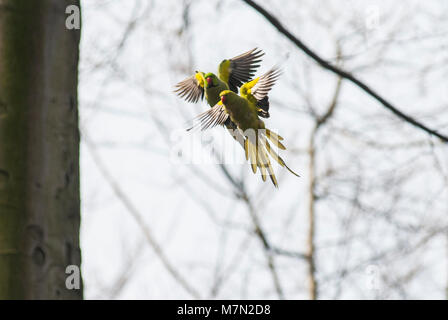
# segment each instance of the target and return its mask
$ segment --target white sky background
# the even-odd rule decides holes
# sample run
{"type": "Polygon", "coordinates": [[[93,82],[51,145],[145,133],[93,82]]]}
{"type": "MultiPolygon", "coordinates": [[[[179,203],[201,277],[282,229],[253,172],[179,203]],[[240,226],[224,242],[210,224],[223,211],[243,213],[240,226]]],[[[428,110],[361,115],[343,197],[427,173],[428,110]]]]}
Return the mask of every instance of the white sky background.
{"type": "MultiPolygon", "coordinates": [[[[308,227],[307,204],[309,171],[306,150],[313,121],[308,112],[309,102],[322,114],[331,100],[337,78],[315,64],[248,6],[237,0],[194,0],[190,7],[190,26],[185,30],[183,24],[183,1],[84,0],[80,74],[81,134],[94,145],[94,151],[106,169],[138,210],[170,261],[203,298],[209,298],[217,274],[230,269],[218,292],[216,298],[277,298],[259,240],[253,236],[247,207],[235,198],[232,188],[216,164],[174,164],[170,158],[174,149],[169,135],[184,131],[186,121],[207,108],[206,104],[191,105],[172,94],[173,85],[196,70],[215,71],[219,62],[255,47],[265,50],[261,73],[280,62],[285,73],[271,92],[271,118],[264,122],[283,136],[288,150],[281,155],[303,177],[298,179],[282,168],[275,167],[280,186],[278,190],[250,171],[249,165],[240,161],[229,166],[234,177],[243,178],[260,219],[272,243],[286,250],[304,253],[308,227]]],[[[388,299],[393,298],[444,298],[448,268],[447,231],[423,241],[434,229],[448,227],[448,150],[435,139],[403,122],[348,82],[343,82],[337,111],[317,139],[317,174],[334,171],[334,175],[318,183],[317,192],[329,195],[317,204],[317,275],[320,298],[388,299]],[[376,291],[369,289],[369,271],[373,267],[378,287],[376,291]],[[350,200],[358,196],[363,208],[356,208],[350,200]],[[337,274],[346,268],[348,275],[341,279],[337,274]]],[[[340,41],[346,69],[352,72],[401,109],[432,127],[448,134],[448,1],[419,1],[265,1],[257,0],[290,30],[322,57],[335,62],[336,40],[340,41]]],[[[168,273],[145,240],[140,228],[101,174],[85,141],[82,146],[82,225],[81,240],[86,298],[149,299],[192,298],[168,273]]],[[[307,264],[301,260],[278,256],[276,264],[286,299],[308,299],[307,264]]],[[[204,136],[214,138],[211,144],[242,159],[244,154],[223,129],[215,128],[204,136]]],[[[196,151],[208,155],[206,146],[196,151]]],[[[197,143],[201,138],[184,135],[197,143]]]]}

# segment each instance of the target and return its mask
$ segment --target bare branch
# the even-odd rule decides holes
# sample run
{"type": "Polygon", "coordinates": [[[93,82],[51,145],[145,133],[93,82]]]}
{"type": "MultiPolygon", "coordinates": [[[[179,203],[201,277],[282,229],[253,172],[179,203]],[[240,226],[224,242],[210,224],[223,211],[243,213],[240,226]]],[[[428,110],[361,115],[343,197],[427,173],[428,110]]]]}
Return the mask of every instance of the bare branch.
{"type": "Polygon", "coordinates": [[[348,80],[357,86],[383,105],[386,108],[403,120],[424,131],[432,135],[437,137],[443,141],[448,143],[448,136],[442,134],[433,129],[430,128],[416,120],[412,117],[406,114],[393,105],[367,85],[348,72],[331,64],[322,58],[308,47],[281,24],[280,21],[262,7],[251,0],[242,0],[262,15],[281,33],[285,36],[307,55],[317,62],[322,67],[338,75],[343,78],[348,80]]]}
{"type": "MultiPolygon", "coordinates": [[[[309,145],[309,195],[308,212],[309,226],[307,243],[308,249],[307,255],[308,265],[308,272],[310,299],[313,300],[317,299],[318,291],[318,283],[316,277],[316,267],[315,262],[316,258],[315,249],[315,231],[316,227],[315,216],[316,216],[315,209],[315,204],[318,199],[316,195],[316,186],[317,182],[316,175],[316,151],[315,142],[319,129],[330,119],[334,112],[337,105],[342,83],[342,76],[337,79],[336,87],[331,101],[326,112],[321,116],[316,116],[315,125],[310,136],[309,145]]],[[[337,53],[338,61],[340,61],[342,54],[339,45],[337,45],[337,53]]]]}

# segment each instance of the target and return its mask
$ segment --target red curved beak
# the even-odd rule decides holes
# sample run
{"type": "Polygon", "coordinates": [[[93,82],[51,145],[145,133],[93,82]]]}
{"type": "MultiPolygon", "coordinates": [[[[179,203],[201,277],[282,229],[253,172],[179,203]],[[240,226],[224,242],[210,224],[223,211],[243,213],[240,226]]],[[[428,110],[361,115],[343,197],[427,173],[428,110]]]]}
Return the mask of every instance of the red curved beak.
{"type": "Polygon", "coordinates": [[[206,80],[208,84],[208,85],[212,85],[213,82],[211,77],[207,77],[206,80]]]}
{"type": "Polygon", "coordinates": [[[222,95],[224,96],[221,96],[221,101],[224,105],[226,102],[226,96],[222,95]]]}

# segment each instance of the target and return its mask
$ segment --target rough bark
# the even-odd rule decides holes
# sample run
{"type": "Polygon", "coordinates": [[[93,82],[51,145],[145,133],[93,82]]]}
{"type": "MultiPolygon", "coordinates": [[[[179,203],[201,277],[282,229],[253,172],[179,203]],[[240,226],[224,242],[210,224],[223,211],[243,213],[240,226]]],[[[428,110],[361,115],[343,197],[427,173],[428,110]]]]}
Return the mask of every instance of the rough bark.
{"type": "Polygon", "coordinates": [[[79,5],[79,0],[0,0],[0,299],[82,299],[82,290],[68,290],[65,285],[66,276],[65,271],[68,265],[80,265],[79,233],[80,215],[79,174],[79,141],[77,99],[77,85],[80,30],[68,30],[65,26],[65,8],[71,4],[79,5]]]}

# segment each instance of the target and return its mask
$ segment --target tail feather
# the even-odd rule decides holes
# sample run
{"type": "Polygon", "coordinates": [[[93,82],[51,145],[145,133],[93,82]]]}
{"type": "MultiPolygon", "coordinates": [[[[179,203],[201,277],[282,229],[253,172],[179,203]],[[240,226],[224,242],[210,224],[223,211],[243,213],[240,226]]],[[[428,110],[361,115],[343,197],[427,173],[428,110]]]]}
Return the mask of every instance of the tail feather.
{"type": "Polygon", "coordinates": [[[300,175],[296,173],[286,165],[285,161],[273,150],[272,149],[269,143],[266,139],[264,139],[264,143],[266,148],[273,159],[277,161],[282,167],[284,167],[291,173],[298,177],[300,177],[300,175]]]}
{"type": "Polygon", "coordinates": [[[265,129],[266,133],[269,137],[271,140],[271,137],[275,139],[276,140],[283,140],[285,139],[276,133],[268,129],[265,129]]]}
{"type": "Polygon", "coordinates": [[[251,143],[249,143],[250,147],[251,164],[252,170],[254,174],[257,172],[257,155],[256,146],[251,143]]]}
{"type": "Polygon", "coordinates": [[[267,139],[268,138],[274,143],[278,145],[280,149],[287,149],[280,142],[283,138],[270,130],[266,129],[266,135],[260,134],[256,136],[247,136],[244,142],[244,146],[246,159],[250,162],[253,173],[257,173],[257,168],[259,168],[263,182],[267,180],[267,176],[268,174],[274,186],[278,188],[278,183],[270,159],[271,156],[280,166],[284,167],[295,176],[300,177],[300,176],[288,167],[285,162],[272,148],[267,139]]]}
{"type": "Polygon", "coordinates": [[[279,187],[270,161],[267,153],[266,152],[265,145],[261,139],[251,136],[253,137],[247,137],[244,144],[246,156],[246,160],[249,160],[253,173],[257,173],[257,168],[261,168],[260,169],[261,176],[263,181],[267,180],[268,174],[275,187],[279,187]]]}
{"type": "Polygon", "coordinates": [[[278,183],[272,168],[272,166],[269,166],[268,168],[270,176],[270,178],[275,187],[279,188],[278,187],[278,183]]]}
{"type": "Polygon", "coordinates": [[[266,135],[272,143],[280,149],[285,150],[286,150],[286,147],[279,141],[283,140],[283,138],[277,134],[273,132],[268,129],[265,129],[266,135]]]}
{"type": "Polygon", "coordinates": [[[245,156],[246,160],[249,160],[249,145],[248,147],[249,140],[247,139],[246,138],[244,142],[245,156]]]}
{"type": "Polygon", "coordinates": [[[285,164],[285,167],[289,172],[298,177],[302,177],[300,175],[296,173],[285,164]]]}
{"type": "Polygon", "coordinates": [[[262,150],[262,148],[258,148],[258,154],[259,158],[258,165],[259,165],[262,178],[262,179],[265,183],[267,175],[266,170],[266,159],[264,158],[264,154],[262,150]]]}
{"type": "Polygon", "coordinates": [[[256,173],[257,169],[257,158],[256,143],[252,142],[248,137],[245,142],[245,149],[246,157],[249,160],[253,173],[256,173]]]}
{"type": "MultiPolygon", "coordinates": [[[[260,145],[259,150],[260,150],[261,160],[261,165],[264,169],[267,167],[269,174],[271,180],[274,185],[274,186],[278,188],[278,183],[273,170],[272,165],[267,154],[265,149],[263,145],[260,145]]],[[[266,182],[266,176],[262,176],[264,182],[265,180],[266,182]]]]}

